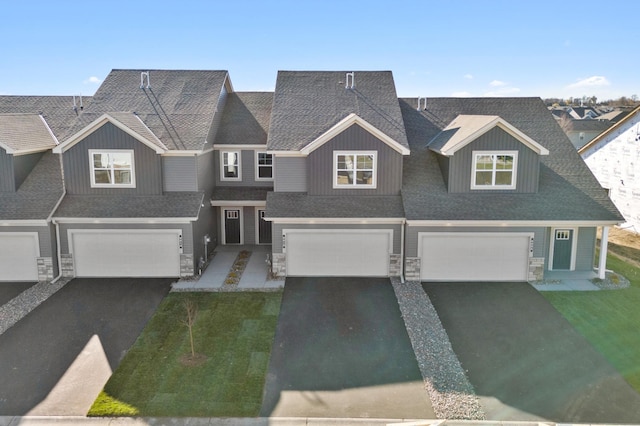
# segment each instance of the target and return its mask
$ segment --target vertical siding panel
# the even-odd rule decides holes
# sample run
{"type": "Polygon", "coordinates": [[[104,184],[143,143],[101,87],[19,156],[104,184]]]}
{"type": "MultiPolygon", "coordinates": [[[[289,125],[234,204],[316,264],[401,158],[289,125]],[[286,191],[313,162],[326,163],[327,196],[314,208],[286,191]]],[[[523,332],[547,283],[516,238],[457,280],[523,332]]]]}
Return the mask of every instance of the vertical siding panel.
{"type": "Polygon", "coordinates": [[[179,157],[169,156],[167,157],[162,157],[163,174],[163,186],[165,191],[198,191],[197,176],[196,157],[179,157]]]}
{"type": "Polygon", "coordinates": [[[13,160],[15,164],[13,164],[15,175],[15,189],[19,188],[24,181],[35,166],[41,158],[44,152],[40,152],[38,153],[30,154],[26,155],[14,156],[13,160]]]}
{"type": "Polygon", "coordinates": [[[596,227],[582,227],[578,228],[577,237],[578,239],[576,249],[576,259],[575,270],[593,270],[594,266],[596,234],[596,227]]]}
{"type": "Polygon", "coordinates": [[[13,161],[13,155],[7,154],[4,149],[0,148],[0,191],[5,192],[13,192],[16,190],[15,181],[13,161]]]}
{"type": "Polygon", "coordinates": [[[162,162],[160,156],[151,149],[110,123],[106,124],[85,138],[63,154],[63,159],[67,193],[72,194],[87,194],[98,195],[103,194],[134,195],[161,194],[163,186],[162,175],[162,162]],[[90,171],[88,149],[130,149],[134,151],[136,188],[91,188],[90,171]]]}
{"type": "Polygon", "coordinates": [[[251,206],[251,207],[243,207],[244,225],[244,244],[256,244],[255,237],[256,228],[255,226],[256,216],[255,211],[255,207],[251,206]]]}
{"type": "Polygon", "coordinates": [[[279,192],[307,192],[307,158],[303,157],[279,157],[277,155],[274,159],[274,171],[275,175],[274,186],[274,191],[279,192]]]}

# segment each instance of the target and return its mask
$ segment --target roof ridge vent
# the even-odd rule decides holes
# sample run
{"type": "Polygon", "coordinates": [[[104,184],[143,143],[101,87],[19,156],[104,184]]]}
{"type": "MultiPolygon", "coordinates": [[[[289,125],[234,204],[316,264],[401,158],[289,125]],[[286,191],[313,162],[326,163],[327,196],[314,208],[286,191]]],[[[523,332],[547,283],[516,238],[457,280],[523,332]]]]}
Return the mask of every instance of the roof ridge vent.
{"type": "Polygon", "coordinates": [[[140,88],[143,89],[145,88],[144,82],[146,76],[146,83],[147,81],[146,88],[146,89],[150,89],[150,72],[148,71],[144,72],[141,72],[140,78],[141,78],[140,88]]]}
{"type": "Polygon", "coordinates": [[[427,98],[425,97],[418,97],[417,102],[417,111],[426,110],[427,106],[427,98]],[[421,104],[424,103],[424,107],[422,108],[421,109],[421,104]],[[422,102],[423,101],[425,102],[422,102]]]}
{"type": "Polygon", "coordinates": [[[355,87],[355,73],[353,72],[350,72],[346,73],[345,85],[345,89],[354,89],[355,87]],[[351,85],[349,85],[349,77],[351,77],[351,85]]]}
{"type": "Polygon", "coordinates": [[[79,107],[81,111],[83,110],[83,106],[82,95],[80,94],[78,95],[73,95],[73,109],[76,114],[78,114],[78,104],[79,102],[79,107]],[[78,97],[78,102],[76,101],[76,97],[78,97]]]}

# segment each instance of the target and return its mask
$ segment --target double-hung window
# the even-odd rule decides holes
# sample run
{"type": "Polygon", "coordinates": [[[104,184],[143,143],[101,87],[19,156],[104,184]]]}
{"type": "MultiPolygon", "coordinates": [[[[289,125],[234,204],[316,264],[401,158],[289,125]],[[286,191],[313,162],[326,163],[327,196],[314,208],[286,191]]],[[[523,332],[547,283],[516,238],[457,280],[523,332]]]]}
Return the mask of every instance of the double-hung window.
{"type": "Polygon", "coordinates": [[[516,189],[517,158],[517,151],[506,151],[502,152],[494,151],[473,151],[473,167],[471,181],[471,189],[516,189]]]}
{"type": "Polygon", "coordinates": [[[273,180],[273,155],[265,152],[261,152],[257,151],[256,154],[256,180],[273,180]]]}
{"type": "Polygon", "coordinates": [[[221,180],[241,180],[241,156],[240,151],[222,151],[220,156],[221,164],[221,180]]]}
{"type": "Polygon", "coordinates": [[[334,167],[333,188],[375,188],[377,176],[376,159],[376,151],[355,151],[351,152],[341,151],[334,151],[334,167]]]}
{"type": "Polygon", "coordinates": [[[112,187],[131,188],[135,187],[134,160],[134,154],[133,150],[90,150],[89,155],[91,174],[91,187],[112,187]]]}

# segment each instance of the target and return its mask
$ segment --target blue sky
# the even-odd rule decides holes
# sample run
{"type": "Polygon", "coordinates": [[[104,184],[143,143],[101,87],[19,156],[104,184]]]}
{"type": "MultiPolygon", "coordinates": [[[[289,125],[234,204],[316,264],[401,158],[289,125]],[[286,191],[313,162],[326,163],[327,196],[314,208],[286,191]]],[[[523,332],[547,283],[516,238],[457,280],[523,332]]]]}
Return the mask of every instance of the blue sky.
{"type": "Polygon", "coordinates": [[[150,1],[146,0],[74,1],[3,1],[1,4],[0,95],[21,95],[92,95],[112,68],[169,69],[228,69],[235,91],[273,91],[277,70],[393,70],[398,96],[507,96],[580,97],[584,95],[607,99],[640,94],[640,54],[638,50],[640,2],[632,0],[610,3],[599,0],[562,1],[434,0],[406,1],[345,0],[251,1],[150,1]]]}

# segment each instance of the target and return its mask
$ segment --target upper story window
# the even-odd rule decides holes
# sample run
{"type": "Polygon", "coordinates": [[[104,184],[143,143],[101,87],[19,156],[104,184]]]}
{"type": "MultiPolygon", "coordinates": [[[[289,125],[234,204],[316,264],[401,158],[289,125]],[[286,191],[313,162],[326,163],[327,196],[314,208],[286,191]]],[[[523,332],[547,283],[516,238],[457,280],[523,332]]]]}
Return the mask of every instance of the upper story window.
{"type": "Polygon", "coordinates": [[[506,151],[502,152],[494,151],[473,151],[473,165],[471,189],[515,189],[516,185],[517,157],[518,151],[506,151]]]}
{"type": "Polygon", "coordinates": [[[221,180],[241,180],[241,156],[240,151],[222,151],[220,156],[221,162],[221,180]]]}
{"type": "Polygon", "coordinates": [[[89,155],[91,171],[91,187],[116,187],[131,188],[135,187],[134,160],[134,154],[133,150],[90,150],[89,155]]]}
{"type": "Polygon", "coordinates": [[[273,155],[265,152],[256,152],[256,180],[273,180],[273,155]]]}
{"type": "Polygon", "coordinates": [[[340,151],[334,151],[334,177],[333,188],[376,188],[376,182],[377,172],[376,165],[376,151],[356,151],[352,152],[340,151]]]}

